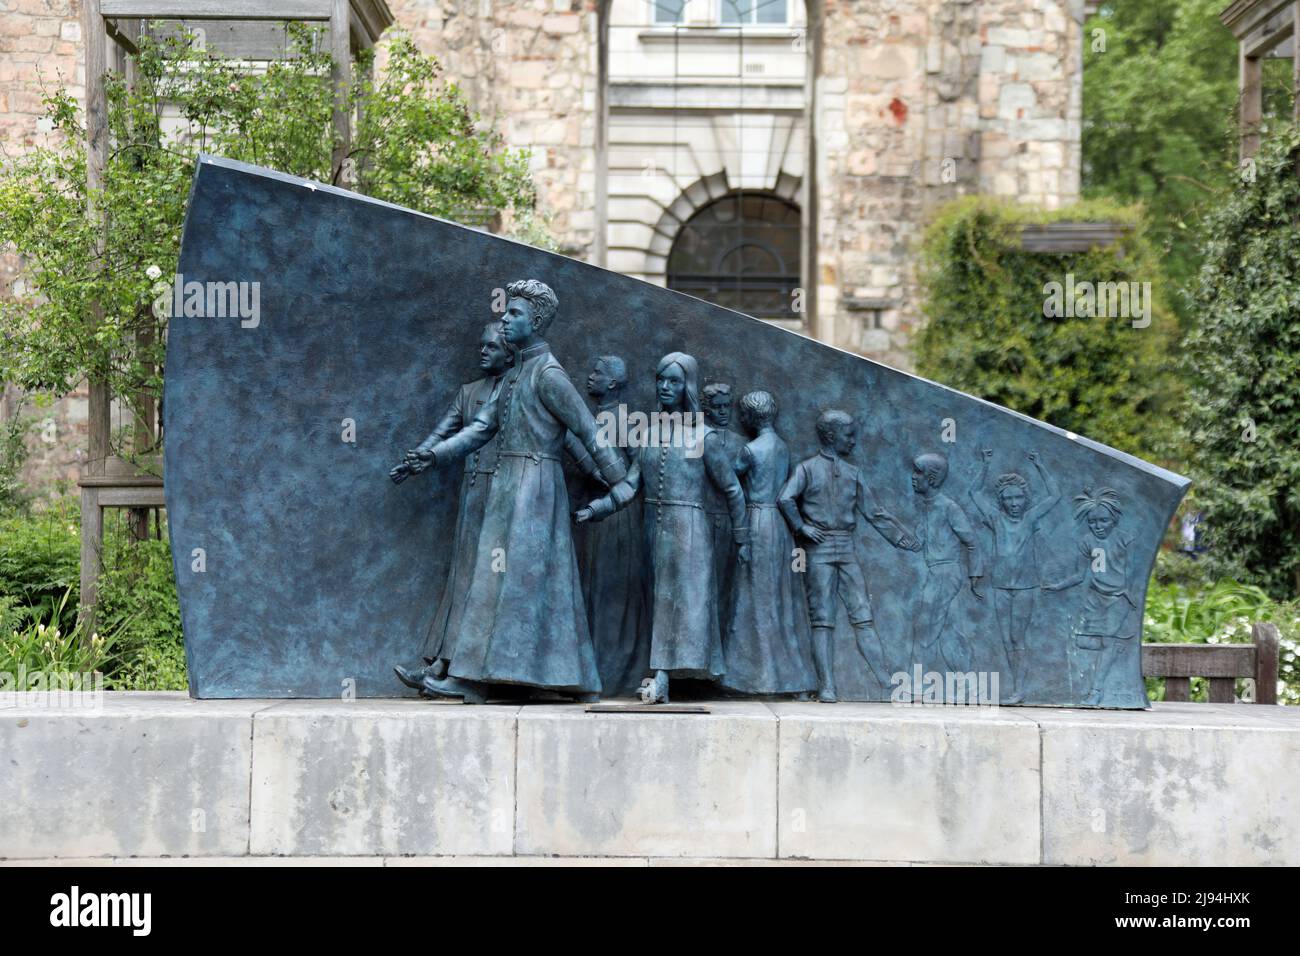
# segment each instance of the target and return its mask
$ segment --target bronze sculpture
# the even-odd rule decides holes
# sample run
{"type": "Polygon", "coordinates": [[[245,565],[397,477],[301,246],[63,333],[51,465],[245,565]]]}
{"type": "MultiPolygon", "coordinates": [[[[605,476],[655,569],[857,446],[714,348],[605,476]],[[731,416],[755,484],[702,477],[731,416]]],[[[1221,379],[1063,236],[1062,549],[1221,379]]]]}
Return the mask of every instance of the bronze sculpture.
{"type": "Polygon", "coordinates": [[[779,507],[791,529],[806,542],[808,560],[806,587],[811,626],[813,654],[819,684],[818,699],[829,704],[838,701],[833,665],[832,640],[837,602],[844,602],[860,653],[883,690],[891,685],[884,663],[884,651],[877,633],[865,575],[854,546],[856,518],[859,514],[896,548],[919,550],[917,541],[893,515],[877,506],[858,468],[846,460],[856,446],[856,423],[846,411],[831,409],[819,416],[816,429],[821,451],[796,467],[779,495],[779,507]]]}
{"type": "MultiPolygon", "coordinates": [[[[567,430],[577,437],[611,486],[624,479],[625,469],[615,450],[599,445],[594,418],[542,337],[558,310],[558,298],[548,285],[532,279],[509,283],[503,325],[504,338],[519,351],[515,367],[475,419],[450,436],[415,453],[421,467],[432,467],[476,451],[497,436],[498,468],[488,493],[470,588],[445,678],[426,674],[418,683],[423,693],[482,703],[491,684],[514,684],[561,692],[583,699],[595,698],[601,690],[570,530],[568,498],[559,461],[567,430]]],[[[397,671],[406,683],[413,676],[397,671]]]]}
{"type": "Polygon", "coordinates": [[[736,567],[724,632],[726,671],[722,686],[747,694],[768,695],[788,694],[805,695],[820,688],[813,659],[806,605],[800,575],[794,571],[796,557],[791,533],[776,504],[791,468],[789,448],[774,429],[779,409],[773,396],[768,391],[752,391],[740,400],[740,420],[753,439],[741,448],[737,463],[747,504],[750,544],[750,561],[736,567]]]}
{"type": "Polygon", "coordinates": [[[749,560],[744,495],[717,432],[703,422],[700,410],[697,363],[693,357],[675,352],[662,357],[656,369],[656,390],[659,406],[648,440],[633,450],[626,477],[604,497],[579,510],[574,517],[580,522],[605,519],[641,495],[648,571],[652,677],[645,681],[640,695],[646,703],[668,703],[670,677],[716,680],[726,671],[721,642],[711,531],[704,508],[706,483],[714,485],[727,501],[738,561],[749,560]]]}
{"type": "Polygon", "coordinates": [[[951,605],[968,578],[973,595],[982,600],[978,587],[982,577],[975,534],[965,513],[955,501],[940,491],[949,474],[946,457],[936,453],[921,454],[914,460],[911,483],[921,507],[921,517],[916,534],[926,565],[926,574],[913,620],[912,663],[921,665],[923,671],[945,669],[951,673],[964,673],[970,666],[970,646],[960,626],[948,626],[951,605]]]}

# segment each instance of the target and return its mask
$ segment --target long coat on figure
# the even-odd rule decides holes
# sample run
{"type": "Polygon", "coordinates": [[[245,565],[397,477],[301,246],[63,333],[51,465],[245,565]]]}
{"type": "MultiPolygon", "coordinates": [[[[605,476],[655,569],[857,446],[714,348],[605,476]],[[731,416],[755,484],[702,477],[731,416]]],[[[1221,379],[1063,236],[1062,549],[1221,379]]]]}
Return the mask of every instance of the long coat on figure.
{"type": "Polygon", "coordinates": [[[597,426],[591,412],[544,341],[524,349],[496,393],[467,427],[432,448],[438,461],[469,454],[496,437],[498,464],[487,496],[473,572],[448,669],[452,677],[489,683],[513,683],[574,693],[596,693],[601,689],[570,529],[569,502],[560,459],[568,429],[596,462],[606,482],[615,486],[626,472],[615,450],[601,447],[597,439],[597,426]]]}
{"type": "MultiPolygon", "coordinates": [[[[643,547],[642,510],[639,501],[634,501],[604,521],[578,525],[574,530],[579,567],[581,572],[589,624],[604,692],[607,696],[634,691],[649,669],[650,635],[645,623],[646,562],[643,547]]],[[[627,463],[624,453],[619,449],[620,459],[627,463]]],[[[610,409],[598,409],[597,417],[610,409]]]]}

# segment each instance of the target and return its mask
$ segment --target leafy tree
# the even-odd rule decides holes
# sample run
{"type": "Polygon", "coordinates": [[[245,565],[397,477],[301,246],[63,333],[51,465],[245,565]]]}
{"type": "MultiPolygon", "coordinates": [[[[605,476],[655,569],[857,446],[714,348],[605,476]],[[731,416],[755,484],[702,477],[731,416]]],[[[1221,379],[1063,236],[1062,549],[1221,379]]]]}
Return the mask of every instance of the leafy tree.
{"type": "Polygon", "coordinates": [[[193,45],[186,36],[144,37],[136,61],[138,81],[133,90],[115,73],[107,76],[107,118],[111,142],[101,190],[88,189],[82,113],[65,87],[45,96],[46,115],[55,133],[51,142],[0,165],[0,247],[19,254],[23,266],[11,298],[0,302],[0,378],[26,390],[63,394],[91,375],[103,379],[123,401],[160,394],[166,316],[150,306],[175,270],[186,200],[199,152],[213,152],[316,180],[339,180],[345,168],[361,193],[476,225],[509,226],[517,236],[537,244],[545,235],[534,213],[535,195],[523,153],[507,149],[498,133],[483,127],[435,60],[421,54],[407,36],[391,39],[384,71],[375,79],[364,61],[346,101],[358,118],[346,165],[333,168],[331,60],[306,27],[293,27],[293,55],[258,72],[193,45]],[[93,302],[102,310],[102,322],[87,323],[93,302]],[[87,201],[104,214],[105,225],[87,213],[87,201]]]}
{"type": "Polygon", "coordinates": [[[1196,321],[1186,340],[1186,368],[1191,381],[1185,426],[1193,467],[1192,476],[1200,482],[1196,495],[1208,529],[1211,559],[1225,576],[1242,567],[1246,579],[1278,597],[1300,594],[1300,177],[1300,132],[1291,124],[1266,132],[1252,181],[1242,181],[1208,220],[1203,264],[1194,291],[1196,321]]]}
{"type": "Polygon", "coordinates": [[[1144,0],[1140,2],[1106,3],[1084,28],[1083,179],[1085,197],[1110,197],[1125,203],[1143,202],[1149,216],[1151,237],[1164,258],[1166,274],[1179,287],[1194,278],[1197,262],[1196,225],[1215,197],[1230,186],[1236,166],[1236,135],[1232,116],[1237,99],[1237,43],[1218,18],[1225,0],[1144,0]]]}
{"type": "Polygon", "coordinates": [[[924,236],[921,268],[927,323],[917,339],[918,369],[927,377],[1128,452],[1150,457],[1162,455],[1172,429],[1168,408],[1178,394],[1167,357],[1176,326],[1160,297],[1161,271],[1137,210],[1094,201],[1049,213],[986,197],[967,197],[944,206],[924,236]],[[1051,315],[1046,299],[1051,282],[1065,286],[1070,275],[1075,282],[1149,283],[1149,326],[1140,318],[1051,315]],[[1130,227],[1113,247],[1068,254],[1042,254],[1021,249],[1020,236],[1024,226],[1058,220],[1111,221],[1130,227]]]}

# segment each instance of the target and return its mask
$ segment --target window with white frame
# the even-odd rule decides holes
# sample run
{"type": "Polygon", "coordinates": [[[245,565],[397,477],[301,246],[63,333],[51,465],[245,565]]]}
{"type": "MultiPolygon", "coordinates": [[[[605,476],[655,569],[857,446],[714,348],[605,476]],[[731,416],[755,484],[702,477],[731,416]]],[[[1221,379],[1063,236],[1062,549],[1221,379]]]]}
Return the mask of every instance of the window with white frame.
{"type": "Polygon", "coordinates": [[[719,19],[722,25],[773,25],[789,23],[789,0],[720,0],[719,19]]]}
{"type": "Polygon", "coordinates": [[[658,24],[678,24],[683,22],[686,0],[651,0],[653,7],[653,23],[658,24]]]}
{"type": "MultiPolygon", "coordinates": [[[[770,25],[783,25],[790,22],[790,0],[713,0],[717,23],[725,26],[770,25]]],[[[650,0],[652,8],[652,20],[654,24],[673,25],[685,23],[687,0],[650,0]]]]}

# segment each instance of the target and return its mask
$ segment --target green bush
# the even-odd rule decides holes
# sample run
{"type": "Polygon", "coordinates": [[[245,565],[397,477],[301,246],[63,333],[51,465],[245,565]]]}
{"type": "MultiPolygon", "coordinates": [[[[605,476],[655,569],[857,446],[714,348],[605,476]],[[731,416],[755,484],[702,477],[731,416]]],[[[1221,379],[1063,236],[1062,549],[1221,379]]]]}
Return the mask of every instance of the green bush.
{"type": "MultiPolygon", "coordinates": [[[[121,512],[110,511],[106,523],[102,573],[94,631],[108,639],[113,652],[97,662],[109,688],[140,690],[184,689],[187,685],[182,634],[169,547],[166,540],[133,541],[126,533],[121,512]]],[[[60,670],[61,657],[41,654],[46,632],[60,631],[74,648],[83,640],[76,613],[79,600],[79,510],[74,499],[64,499],[48,510],[13,514],[0,520],[0,633],[9,645],[0,658],[15,667],[22,660],[29,671],[60,670]]]]}
{"type": "Polygon", "coordinates": [[[110,686],[119,689],[150,690],[179,690],[187,687],[183,640],[170,551],[167,540],[149,540],[115,548],[100,583],[97,627],[118,635],[118,667],[111,673],[110,686]]]}
{"type": "Polygon", "coordinates": [[[1164,304],[1164,281],[1137,209],[1095,201],[1048,213],[988,197],[967,197],[946,205],[926,231],[922,250],[921,275],[927,324],[916,341],[919,372],[932,379],[1120,449],[1149,458],[1166,454],[1173,419],[1168,410],[1178,396],[1170,356],[1177,326],[1164,304]],[[1064,286],[1072,275],[1074,283],[1126,282],[1150,283],[1150,325],[1135,328],[1133,318],[1047,317],[1050,282],[1064,286]],[[1061,221],[1115,222],[1130,228],[1113,247],[1068,254],[1030,253],[1019,247],[1023,226],[1061,221]]]}
{"type": "Polygon", "coordinates": [[[1186,370],[1190,380],[1185,427],[1198,506],[1202,509],[1211,565],[1218,576],[1238,575],[1280,599],[1300,595],[1300,177],[1300,130],[1288,124],[1266,133],[1259,155],[1235,190],[1209,217],[1203,265],[1195,290],[1195,319],[1185,345],[1186,370]]]}
{"type": "Polygon", "coordinates": [[[62,612],[55,615],[52,623],[67,630],[73,626],[78,602],[80,539],[79,510],[73,500],[64,500],[45,510],[31,513],[16,512],[0,518],[0,595],[9,597],[25,623],[50,620],[56,609],[62,607],[62,612]],[[69,592],[72,598],[68,603],[61,600],[69,592]]]}

